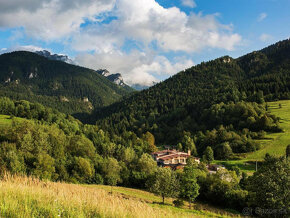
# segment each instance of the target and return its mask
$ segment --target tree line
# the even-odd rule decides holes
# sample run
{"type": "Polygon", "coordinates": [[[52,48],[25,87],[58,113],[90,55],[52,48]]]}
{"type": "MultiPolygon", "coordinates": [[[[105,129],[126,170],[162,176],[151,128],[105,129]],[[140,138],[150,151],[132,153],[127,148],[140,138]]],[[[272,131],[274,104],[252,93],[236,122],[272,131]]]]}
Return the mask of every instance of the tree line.
{"type": "MultiPolygon", "coordinates": [[[[196,164],[194,160],[190,158],[186,167],[182,170],[174,171],[168,168],[160,168],[150,155],[156,149],[154,136],[148,132],[139,137],[132,132],[126,132],[121,135],[111,135],[94,125],[85,125],[69,116],[25,101],[12,101],[7,98],[1,98],[1,114],[11,114],[12,125],[0,127],[0,173],[7,171],[13,174],[22,174],[36,176],[44,180],[63,181],[75,183],[119,185],[149,190],[162,197],[162,202],[168,197],[174,197],[178,199],[173,202],[177,206],[182,206],[184,200],[191,204],[197,199],[242,211],[243,207],[249,205],[253,206],[257,205],[261,207],[260,200],[267,195],[274,196],[263,200],[263,207],[269,206],[289,209],[288,199],[289,193],[288,187],[289,179],[289,158],[284,157],[278,158],[267,155],[264,162],[253,176],[248,177],[245,173],[241,174],[237,167],[230,170],[221,170],[214,174],[209,174],[205,164],[214,160],[216,151],[211,146],[207,146],[202,154],[202,164],[196,164]],[[19,121],[16,117],[21,110],[21,116],[28,119],[19,121]],[[257,182],[262,176],[266,184],[261,184],[257,182]],[[219,199],[218,203],[213,199],[219,199]],[[20,109],[22,105],[24,110],[20,109]]],[[[194,140],[186,133],[178,146],[183,149],[189,149],[197,153],[194,140]]],[[[289,157],[289,147],[286,153],[289,157]]]]}
{"type": "MultiPolygon", "coordinates": [[[[277,123],[277,119],[270,115],[263,107],[266,101],[273,101],[281,99],[290,99],[290,87],[289,56],[290,44],[288,39],[262,50],[234,59],[227,56],[195,66],[177,74],[163,82],[126,98],[107,107],[95,110],[90,119],[106,131],[119,134],[125,131],[132,131],[140,136],[149,130],[155,137],[157,144],[177,144],[184,135],[184,132],[190,132],[193,138],[201,130],[204,135],[206,131],[212,131],[222,125],[229,131],[233,132],[243,138],[251,135],[251,139],[260,137],[264,131],[274,132],[282,130],[277,123]]],[[[238,152],[245,152],[253,150],[256,146],[252,143],[248,144],[240,142],[246,140],[238,140],[243,148],[234,148],[238,152]]]]}

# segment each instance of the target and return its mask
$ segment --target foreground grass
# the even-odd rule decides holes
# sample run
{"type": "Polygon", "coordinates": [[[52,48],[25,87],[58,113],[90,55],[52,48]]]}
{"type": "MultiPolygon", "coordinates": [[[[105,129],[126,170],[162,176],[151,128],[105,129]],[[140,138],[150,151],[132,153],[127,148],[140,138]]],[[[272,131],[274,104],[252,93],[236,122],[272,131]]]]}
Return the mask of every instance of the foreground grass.
{"type": "MultiPolygon", "coordinates": [[[[238,216],[238,213],[232,213],[234,212],[212,206],[199,202],[197,202],[191,207],[195,209],[189,209],[189,206],[187,202],[185,202],[185,206],[182,208],[178,208],[173,206],[173,200],[175,199],[169,198],[165,198],[165,205],[161,204],[162,198],[146,191],[131,188],[121,187],[113,187],[113,193],[122,196],[127,199],[133,199],[133,200],[145,202],[151,205],[152,207],[165,209],[174,212],[180,212],[185,213],[189,215],[207,217],[229,217],[238,216]]],[[[111,187],[104,185],[86,185],[87,187],[109,191],[111,191],[111,187]]]]}
{"type": "Polygon", "coordinates": [[[6,175],[0,182],[0,217],[54,217],[75,217],[79,218],[86,217],[225,217],[221,215],[208,212],[178,209],[170,206],[154,206],[139,199],[125,197],[117,193],[111,194],[103,188],[94,186],[84,186],[71,184],[47,182],[43,182],[32,178],[6,175]]]}
{"type": "Polygon", "coordinates": [[[283,101],[268,102],[268,111],[272,114],[280,118],[280,125],[284,131],[279,133],[267,133],[266,138],[268,139],[260,140],[256,141],[261,144],[261,149],[257,151],[245,154],[240,156],[241,160],[227,161],[215,161],[215,163],[222,164],[226,166],[234,166],[234,165],[238,166],[241,170],[252,174],[255,170],[255,164],[251,164],[251,162],[262,161],[267,153],[272,155],[279,156],[285,155],[286,148],[289,143],[290,145],[290,100],[281,100],[283,101]]]}

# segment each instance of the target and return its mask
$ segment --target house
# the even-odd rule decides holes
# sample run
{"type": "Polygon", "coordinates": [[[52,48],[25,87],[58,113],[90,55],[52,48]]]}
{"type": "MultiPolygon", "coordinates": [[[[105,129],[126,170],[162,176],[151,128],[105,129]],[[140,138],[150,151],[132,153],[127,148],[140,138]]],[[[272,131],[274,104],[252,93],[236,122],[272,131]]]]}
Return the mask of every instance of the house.
{"type": "MultiPolygon", "coordinates": [[[[151,154],[155,161],[157,161],[158,166],[169,167],[175,169],[183,168],[186,165],[187,161],[187,160],[191,155],[189,150],[187,153],[178,151],[179,150],[172,150],[168,149],[166,150],[159,151],[151,154]]],[[[194,157],[195,161],[198,163],[200,163],[200,158],[194,157]]]]}

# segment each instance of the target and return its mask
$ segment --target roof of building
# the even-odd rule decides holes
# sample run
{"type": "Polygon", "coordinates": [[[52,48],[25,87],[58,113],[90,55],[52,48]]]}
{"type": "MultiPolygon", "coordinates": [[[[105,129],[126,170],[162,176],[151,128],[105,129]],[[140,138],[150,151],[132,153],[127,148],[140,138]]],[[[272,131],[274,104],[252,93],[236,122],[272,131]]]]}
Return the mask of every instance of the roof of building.
{"type": "Polygon", "coordinates": [[[156,151],[158,152],[153,152],[152,155],[156,154],[169,153],[175,153],[179,151],[173,150],[165,149],[167,150],[156,151]]]}
{"type": "Polygon", "coordinates": [[[179,153],[175,153],[163,156],[157,159],[165,160],[174,159],[174,158],[183,157],[187,157],[191,156],[186,153],[180,153],[182,152],[179,153]]]}

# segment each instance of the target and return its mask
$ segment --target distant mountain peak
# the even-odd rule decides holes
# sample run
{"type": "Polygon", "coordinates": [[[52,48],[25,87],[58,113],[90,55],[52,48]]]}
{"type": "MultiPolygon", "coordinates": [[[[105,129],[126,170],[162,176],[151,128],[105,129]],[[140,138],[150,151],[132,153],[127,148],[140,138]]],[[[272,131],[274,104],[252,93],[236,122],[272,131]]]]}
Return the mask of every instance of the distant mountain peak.
{"type": "Polygon", "coordinates": [[[105,69],[100,69],[96,71],[98,73],[103,76],[107,77],[108,76],[112,74],[107,70],[105,69]]]}
{"type": "Polygon", "coordinates": [[[119,73],[113,74],[108,71],[109,70],[104,69],[100,69],[96,71],[96,72],[105,77],[116,84],[123,87],[126,86],[126,85],[121,74],[119,73]]]}
{"type": "Polygon", "coordinates": [[[73,64],[73,62],[67,55],[59,54],[53,54],[46,50],[43,50],[39,51],[35,51],[36,54],[40,55],[49,59],[52,60],[62,61],[70,64],[73,64]]]}

